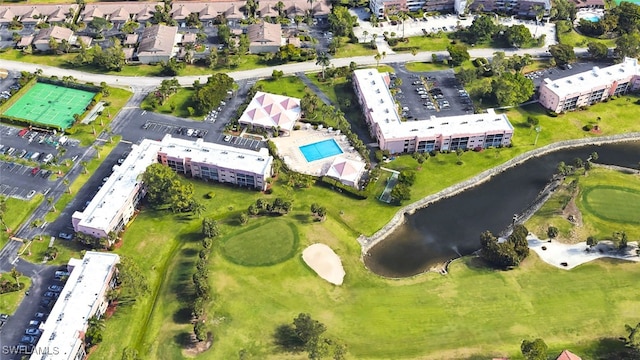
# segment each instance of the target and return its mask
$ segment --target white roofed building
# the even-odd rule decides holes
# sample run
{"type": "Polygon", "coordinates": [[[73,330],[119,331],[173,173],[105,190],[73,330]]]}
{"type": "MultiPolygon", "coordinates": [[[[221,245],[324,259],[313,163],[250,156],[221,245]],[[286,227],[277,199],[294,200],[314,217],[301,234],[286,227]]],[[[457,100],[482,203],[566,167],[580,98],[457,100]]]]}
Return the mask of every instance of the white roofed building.
{"type": "Polygon", "coordinates": [[[120,260],[118,254],[88,251],[82,259],[70,259],[68,265],[70,274],[46,321],[40,327],[42,334],[29,359],[34,360],[77,360],[86,358],[86,350],[84,346],[84,335],[88,328],[88,321],[92,316],[100,317],[105,313],[109,304],[106,295],[116,285],[117,265],[120,260]]]}
{"type": "Polygon", "coordinates": [[[559,113],[573,110],[584,106],[588,106],[602,101],[612,96],[621,95],[640,88],[640,66],[637,59],[631,58],[625,58],[623,62],[602,69],[595,67],[591,70],[555,80],[545,79],[539,89],[539,101],[541,105],[550,110],[559,113]]]}
{"type": "Polygon", "coordinates": [[[267,130],[276,130],[290,132],[301,115],[300,99],[286,96],[272,94],[258,91],[239,119],[239,123],[246,126],[263,128],[267,130]]]}
{"type": "Polygon", "coordinates": [[[112,174],[88,205],[83,212],[76,211],[72,217],[74,231],[100,238],[107,238],[110,232],[117,232],[123,229],[133,216],[137,205],[146,193],[141,177],[149,165],[159,162],[180,173],[205,180],[229,183],[265,191],[268,179],[271,175],[273,159],[266,148],[256,151],[205,142],[201,139],[195,141],[173,138],[168,134],[160,141],[145,139],[138,145],[133,145],[130,153],[121,165],[116,165],[112,174]]]}
{"type": "Polygon", "coordinates": [[[403,122],[398,114],[397,106],[388,88],[390,80],[387,73],[382,74],[373,69],[354,70],[353,79],[355,90],[371,135],[376,139],[381,149],[396,153],[428,152],[426,151],[484,148],[492,146],[505,146],[510,144],[514,129],[505,114],[497,114],[490,108],[487,113],[444,117],[433,117],[411,121],[403,122]]]}

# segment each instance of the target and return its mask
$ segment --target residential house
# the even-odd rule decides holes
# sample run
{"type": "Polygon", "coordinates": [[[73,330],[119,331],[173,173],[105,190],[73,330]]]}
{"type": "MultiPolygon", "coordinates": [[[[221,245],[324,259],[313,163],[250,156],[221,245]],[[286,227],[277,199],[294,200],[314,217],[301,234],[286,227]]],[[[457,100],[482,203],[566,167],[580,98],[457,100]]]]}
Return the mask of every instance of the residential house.
{"type": "Polygon", "coordinates": [[[138,59],[141,63],[146,64],[158,63],[163,61],[167,61],[176,55],[178,51],[176,44],[180,41],[180,36],[178,33],[178,28],[176,27],[161,25],[153,25],[144,29],[139,41],[137,52],[138,59]]]}
{"type": "Polygon", "coordinates": [[[272,94],[258,91],[238,120],[241,125],[268,130],[277,130],[286,133],[290,132],[301,115],[300,99],[286,96],[272,94]]]}
{"type": "Polygon", "coordinates": [[[249,51],[254,54],[271,52],[272,53],[278,52],[283,43],[281,24],[273,24],[262,21],[259,23],[249,25],[247,29],[247,35],[250,42],[249,51]]]}
{"type": "Polygon", "coordinates": [[[32,5],[17,5],[3,4],[0,10],[0,25],[6,25],[12,22],[16,17],[23,25],[34,26],[39,23],[43,22],[51,24],[69,22],[73,20],[73,15],[77,13],[80,5],[74,4],[67,4],[63,5],[59,4],[53,5],[40,4],[36,6],[32,5]]]}
{"type": "Polygon", "coordinates": [[[42,51],[46,51],[50,50],[50,40],[53,39],[59,44],[64,40],[72,44],[76,44],[76,37],[71,29],[66,28],[58,26],[51,26],[51,27],[42,29],[35,35],[33,39],[32,44],[37,50],[42,51]]]}
{"type": "Polygon", "coordinates": [[[104,18],[114,24],[116,28],[129,21],[145,22],[152,18],[156,6],[162,4],[161,2],[98,2],[96,3],[88,3],[84,6],[84,10],[80,16],[83,22],[88,23],[97,17],[104,18]]]}
{"type": "Polygon", "coordinates": [[[337,156],[333,161],[325,174],[327,176],[335,179],[348,186],[359,188],[360,179],[365,171],[366,164],[361,161],[347,159],[341,156],[337,156]]]}

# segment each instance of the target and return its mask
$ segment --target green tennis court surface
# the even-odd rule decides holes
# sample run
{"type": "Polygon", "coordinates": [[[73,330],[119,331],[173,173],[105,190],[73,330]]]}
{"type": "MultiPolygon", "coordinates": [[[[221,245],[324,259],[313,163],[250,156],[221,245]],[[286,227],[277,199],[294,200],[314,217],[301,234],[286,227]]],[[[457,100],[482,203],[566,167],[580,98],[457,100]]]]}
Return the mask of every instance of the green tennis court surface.
{"type": "Polygon", "coordinates": [[[82,114],[95,94],[91,92],[43,83],[36,83],[33,87],[26,92],[18,101],[5,111],[4,115],[10,116],[43,124],[59,126],[63,129],[69,128],[74,122],[73,114],[82,114]]]}

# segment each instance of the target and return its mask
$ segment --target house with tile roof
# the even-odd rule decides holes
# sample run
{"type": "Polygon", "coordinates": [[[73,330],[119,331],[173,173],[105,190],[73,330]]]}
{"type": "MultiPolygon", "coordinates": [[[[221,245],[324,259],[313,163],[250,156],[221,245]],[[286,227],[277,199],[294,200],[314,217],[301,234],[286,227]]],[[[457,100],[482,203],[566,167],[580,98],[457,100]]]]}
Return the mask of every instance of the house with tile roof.
{"type": "Polygon", "coordinates": [[[144,64],[158,63],[163,61],[167,61],[176,55],[178,51],[177,43],[181,40],[181,36],[178,32],[178,28],[174,26],[156,25],[152,25],[152,26],[145,28],[140,38],[137,53],[139,61],[144,64]]]}
{"type": "Polygon", "coordinates": [[[247,35],[249,39],[249,51],[254,54],[271,52],[269,53],[274,53],[278,52],[283,43],[282,33],[280,24],[272,24],[262,21],[260,23],[249,25],[247,29],[247,35]]]}
{"type": "Polygon", "coordinates": [[[35,35],[33,39],[32,44],[37,50],[42,51],[47,51],[51,49],[49,44],[51,38],[55,39],[59,44],[64,40],[72,44],[76,44],[76,37],[73,31],[67,28],[62,27],[58,26],[52,26],[48,28],[42,29],[35,35]]]}
{"type": "Polygon", "coordinates": [[[325,174],[327,176],[335,179],[348,186],[358,188],[361,177],[365,170],[365,163],[361,161],[350,160],[340,156],[335,158],[325,174]]]}
{"type": "Polygon", "coordinates": [[[259,91],[255,95],[238,121],[242,125],[255,128],[262,128],[266,130],[273,130],[277,129],[286,133],[290,132],[301,115],[300,99],[286,96],[272,94],[259,91]]]}
{"type": "Polygon", "coordinates": [[[574,354],[568,350],[563,350],[561,354],[555,359],[558,360],[581,360],[581,357],[578,356],[574,354]]]}

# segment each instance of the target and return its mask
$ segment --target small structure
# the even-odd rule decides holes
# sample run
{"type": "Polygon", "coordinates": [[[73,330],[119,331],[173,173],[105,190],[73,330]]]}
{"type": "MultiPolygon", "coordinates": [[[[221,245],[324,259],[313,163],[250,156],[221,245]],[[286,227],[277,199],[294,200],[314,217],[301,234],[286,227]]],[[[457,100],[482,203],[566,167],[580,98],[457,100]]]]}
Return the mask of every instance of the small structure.
{"type": "Polygon", "coordinates": [[[283,44],[281,25],[279,23],[275,24],[271,24],[263,21],[259,22],[261,23],[249,25],[247,29],[247,35],[250,42],[249,49],[251,53],[264,53],[269,52],[274,53],[278,51],[283,44]]]}
{"type": "Polygon", "coordinates": [[[292,131],[294,125],[301,115],[300,99],[291,97],[262,92],[257,92],[240,118],[238,123],[248,126],[264,128],[266,130],[275,130],[288,132],[292,131]]]}
{"type": "Polygon", "coordinates": [[[555,359],[558,360],[581,360],[581,357],[578,356],[574,354],[568,350],[563,350],[561,354],[555,359]]]}
{"type": "Polygon", "coordinates": [[[311,245],[304,250],[302,254],[303,259],[307,265],[319,275],[323,279],[335,285],[342,285],[345,274],[346,274],[342,265],[340,257],[328,246],[324,244],[317,243],[311,245]]]}
{"type": "Polygon", "coordinates": [[[365,169],[365,163],[360,161],[350,160],[340,156],[335,158],[333,162],[330,166],[325,175],[335,179],[348,186],[358,188],[360,179],[365,169]]]}
{"type": "Polygon", "coordinates": [[[46,51],[50,50],[50,40],[53,38],[56,42],[60,43],[64,40],[71,44],[75,44],[76,38],[73,31],[70,29],[58,26],[52,26],[48,28],[42,29],[34,36],[32,44],[37,50],[42,51],[46,51]]]}
{"type": "Polygon", "coordinates": [[[161,25],[154,25],[144,29],[141,37],[137,52],[139,61],[144,64],[158,63],[163,61],[167,61],[176,55],[178,51],[176,45],[180,39],[181,35],[178,34],[178,28],[176,27],[161,25]]]}

